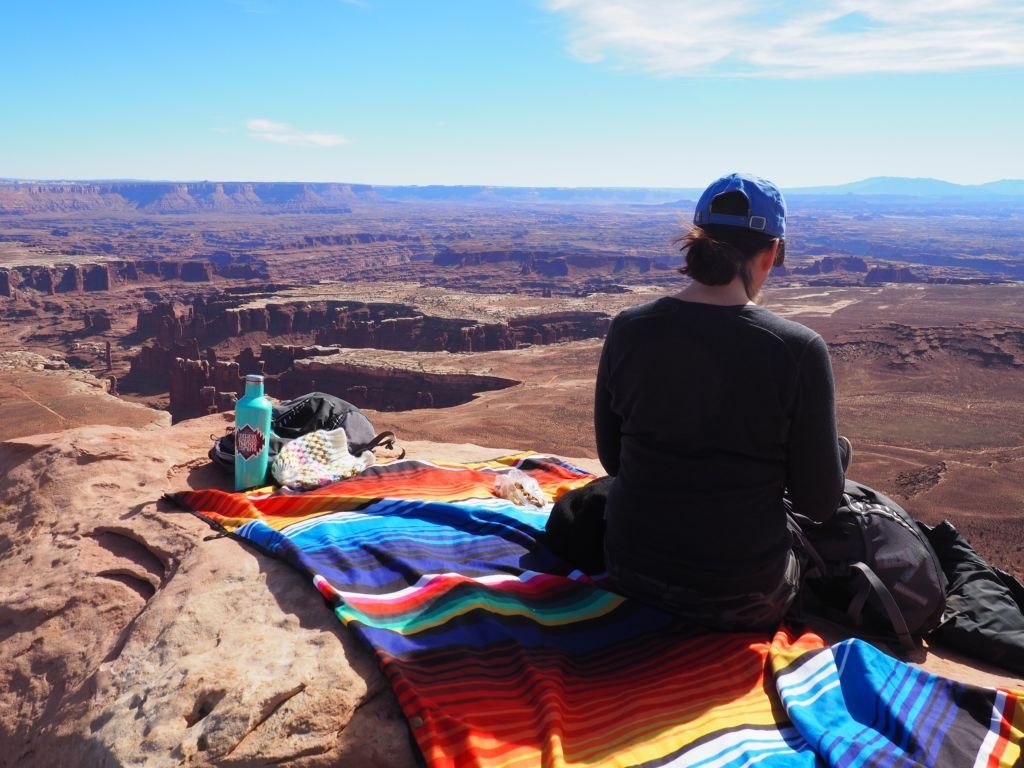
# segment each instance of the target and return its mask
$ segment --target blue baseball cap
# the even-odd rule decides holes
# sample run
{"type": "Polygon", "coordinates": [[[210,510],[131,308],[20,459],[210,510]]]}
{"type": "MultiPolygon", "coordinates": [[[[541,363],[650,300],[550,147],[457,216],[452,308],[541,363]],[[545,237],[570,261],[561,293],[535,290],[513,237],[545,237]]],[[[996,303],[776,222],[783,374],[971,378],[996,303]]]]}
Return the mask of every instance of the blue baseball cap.
{"type": "Polygon", "coordinates": [[[781,192],[775,184],[765,179],[747,174],[733,173],[722,177],[710,185],[702,194],[696,207],[693,222],[697,226],[713,224],[741,227],[760,232],[772,237],[785,238],[786,204],[781,192]],[[721,213],[712,213],[711,208],[713,202],[718,196],[730,192],[741,192],[747,199],[749,204],[748,215],[733,215],[721,213]]]}

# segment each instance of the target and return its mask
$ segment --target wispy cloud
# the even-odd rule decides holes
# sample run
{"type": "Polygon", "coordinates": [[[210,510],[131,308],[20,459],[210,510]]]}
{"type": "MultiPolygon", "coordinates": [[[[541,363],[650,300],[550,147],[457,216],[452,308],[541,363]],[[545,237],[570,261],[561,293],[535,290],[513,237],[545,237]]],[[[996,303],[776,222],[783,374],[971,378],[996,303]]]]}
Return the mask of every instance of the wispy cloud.
{"type": "Polygon", "coordinates": [[[258,140],[294,146],[323,147],[332,147],[346,144],[350,141],[341,135],[329,133],[300,131],[287,124],[275,122],[265,119],[250,119],[245,124],[249,132],[250,137],[258,140]]]}
{"type": "Polygon", "coordinates": [[[815,77],[851,74],[945,72],[987,67],[1024,67],[1024,5],[1018,0],[792,0],[770,3],[757,0],[561,0],[548,0],[548,9],[563,14],[569,22],[569,50],[575,56],[586,63],[606,61],[663,76],[734,76],[815,77]]]}

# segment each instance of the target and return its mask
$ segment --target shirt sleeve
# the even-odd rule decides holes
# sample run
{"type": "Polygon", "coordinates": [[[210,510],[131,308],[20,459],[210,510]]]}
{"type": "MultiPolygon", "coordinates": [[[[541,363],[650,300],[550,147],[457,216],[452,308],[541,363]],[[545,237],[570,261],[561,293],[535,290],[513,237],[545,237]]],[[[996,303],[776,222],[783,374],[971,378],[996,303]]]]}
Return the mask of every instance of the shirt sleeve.
{"type": "Polygon", "coordinates": [[[789,450],[787,464],[787,489],[795,511],[815,521],[823,521],[832,516],[839,504],[844,486],[844,474],[841,462],[836,425],[834,380],[827,346],[821,336],[816,336],[805,348],[799,363],[797,393],[791,425],[789,450]]]}
{"type": "Polygon", "coordinates": [[[620,460],[621,430],[621,418],[612,410],[610,386],[610,347],[613,335],[614,322],[609,330],[604,343],[596,377],[594,408],[595,437],[599,460],[610,477],[618,474],[620,460]]]}

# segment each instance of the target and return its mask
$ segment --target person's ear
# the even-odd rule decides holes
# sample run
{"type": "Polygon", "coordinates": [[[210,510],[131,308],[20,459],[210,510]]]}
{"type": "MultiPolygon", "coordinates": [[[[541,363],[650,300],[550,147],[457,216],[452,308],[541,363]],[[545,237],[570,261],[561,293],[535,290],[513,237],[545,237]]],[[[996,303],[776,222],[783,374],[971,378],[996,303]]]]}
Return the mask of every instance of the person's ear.
{"type": "Polygon", "coordinates": [[[775,261],[780,245],[780,241],[776,239],[773,241],[772,245],[765,249],[760,258],[760,266],[763,271],[770,271],[775,261]]]}

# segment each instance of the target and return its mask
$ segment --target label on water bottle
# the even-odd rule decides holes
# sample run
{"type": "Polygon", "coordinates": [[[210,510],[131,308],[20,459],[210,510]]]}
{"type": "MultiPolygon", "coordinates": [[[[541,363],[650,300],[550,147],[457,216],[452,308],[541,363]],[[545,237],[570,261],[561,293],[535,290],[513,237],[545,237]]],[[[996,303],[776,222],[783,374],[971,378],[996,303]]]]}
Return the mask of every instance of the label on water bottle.
{"type": "Polygon", "coordinates": [[[241,456],[247,461],[259,455],[263,450],[265,443],[265,437],[263,433],[247,424],[235,432],[235,445],[236,453],[241,456]]]}

